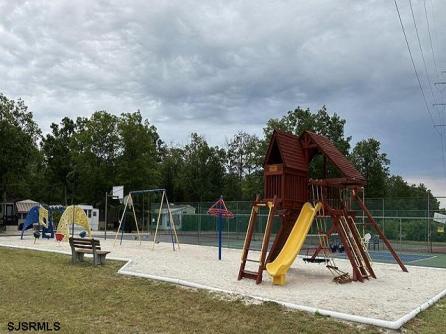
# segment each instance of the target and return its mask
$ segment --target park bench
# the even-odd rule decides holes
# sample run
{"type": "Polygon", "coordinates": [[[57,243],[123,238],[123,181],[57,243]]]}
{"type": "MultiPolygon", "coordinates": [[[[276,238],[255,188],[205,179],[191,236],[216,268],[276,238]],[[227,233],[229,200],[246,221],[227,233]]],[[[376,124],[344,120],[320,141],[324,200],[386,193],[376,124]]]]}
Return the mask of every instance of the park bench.
{"type": "Polygon", "coordinates": [[[111,252],[107,251],[101,250],[100,242],[99,240],[91,239],[75,238],[71,237],[70,236],[69,241],[72,253],[72,263],[81,262],[84,260],[84,254],[93,254],[93,265],[99,265],[105,264],[106,255],[111,252]]]}

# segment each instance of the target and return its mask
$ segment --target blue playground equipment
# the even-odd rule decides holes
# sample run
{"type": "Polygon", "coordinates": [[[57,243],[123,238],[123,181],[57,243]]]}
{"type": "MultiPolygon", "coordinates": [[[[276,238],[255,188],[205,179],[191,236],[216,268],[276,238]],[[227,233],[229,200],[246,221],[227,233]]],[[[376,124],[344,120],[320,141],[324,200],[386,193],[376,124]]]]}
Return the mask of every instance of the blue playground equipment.
{"type": "Polygon", "coordinates": [[[54,238],[54,229],[52,220],[48,220],[48,212],[45,208],[38,206],[34,206],[28,211],[25,222],[23,224],[21,230],[21,240],[23,237],[24,231],[34,227],[37,224],[39,232],[41,231],[42,238],[54,238]]]}

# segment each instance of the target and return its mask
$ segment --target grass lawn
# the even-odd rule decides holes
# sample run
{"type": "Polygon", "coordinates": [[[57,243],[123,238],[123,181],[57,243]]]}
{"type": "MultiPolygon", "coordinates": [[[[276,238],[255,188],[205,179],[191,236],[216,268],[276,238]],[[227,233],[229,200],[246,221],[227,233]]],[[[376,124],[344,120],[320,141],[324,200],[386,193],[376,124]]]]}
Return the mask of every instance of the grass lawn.
{"type": "MultiPolygon", "coordinates": [[[[104,267],[94,267],[88,262],[77,265],[71,265],[69,256],[42,252],[0,248],[0,333],[7,333],[7,323],[22,321],[58,321],[62,324],[60,333],[229,333],[255,333],[259,332],[278,333],[382,333],[380,329],[335,321],[327,317],[315,316],[302,312],[287,310],[273,303],[255,304],[247,304],[240,299],[230,300],[220,295],[139,278],[135,278],[118,275],[117,271],[123,263],[110,261],[104,267]]],[[[446,326],[446,299],[442,301],[419,316],[405,327],[406,333],[443,333],[446,326]]]]}

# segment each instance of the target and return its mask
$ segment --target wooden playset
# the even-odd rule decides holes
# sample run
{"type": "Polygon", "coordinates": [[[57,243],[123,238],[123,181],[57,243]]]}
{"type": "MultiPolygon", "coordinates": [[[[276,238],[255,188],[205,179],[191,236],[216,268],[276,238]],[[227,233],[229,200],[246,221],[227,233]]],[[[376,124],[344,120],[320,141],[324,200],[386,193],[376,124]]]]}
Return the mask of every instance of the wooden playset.
{"type": "MultiPolygon", "coordinates": [[[[298,136],[274,130],[264,162],[264,199],[257,198],[253,203],[244,244],[238,279],[247,278],[255,280],[257,284],[262,283],[262,275],[268,264],[273,262],[289,245],[293,229],[305,203],[310,202],[316,207],[320,203],[322,208],[315,217],[311,217],[310,225],[315,220],[317,224],[317,230],[319,245],[311,256],[305,259],[309,262],[318,262],[321,258],[332,273],[336,282],[341,283],[376,278],[367,249],[364,245],[355,222],[355,214],[352,207],[354,201],[367,217],[366,225],[374,229],[403,271],[408,271],[360,197],[367,182],[354,166],[335,146],[327,137],[307,131],[298,136]],[[248,257],[259,211],[263,207],[269,210],[258,261],[248,257]],[[337,234],[352,268],[352,276],[338,269],[334,261],[329,244],[330,236],[337,234]],[[319,179],[310,179],[310,171],[314,158],[318,155],[322,157],[317,163],[322,163],[323,177],[319,179]],[[281,225],[270,247],[270,241],[274,215],[280,217],[281,225]],[[257,271],[250,271],[245,269],[247,262],[256,262],[257,271]],[[325,216],[331,217],[331,227],[327,230],[325,216]]],[[[280,277],[277,284],[283,284],[285,277],[280,277]]],[[[308,228],[303,233],[302,238],[305,239],[308,228]]],[[[293,261],[299,250],[297,248],[293,261]]]]}

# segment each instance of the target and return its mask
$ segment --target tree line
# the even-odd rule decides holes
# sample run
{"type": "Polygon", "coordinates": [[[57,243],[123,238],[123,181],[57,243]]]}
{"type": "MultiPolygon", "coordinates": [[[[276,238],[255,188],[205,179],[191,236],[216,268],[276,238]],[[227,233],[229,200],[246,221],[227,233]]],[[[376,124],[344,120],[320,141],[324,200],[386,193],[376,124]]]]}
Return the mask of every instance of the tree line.
{"type": "MultiPolygon", "coordinates": [[[[299,107],[286,113],[282,117],[270,119],[265,125],[262,137],[238,131],[223,147],[209,145],[205,137],[197,133],[191,133],[189,142],[185,146],[167,145],[159,135],[156,126],[143,117],[140,111],[115,115],[105,111],[96,111],[90,117],[62,118],[58,124],[52,122],[49,133],[43,134],[23,100],[13,100],[0,93],[0,188],[3,201],[30,198],[49,204],[88,203],[99,207],[103,206],[105,192],[110,191],[113,185],[124,185],[126,192],[139,189],[166,188],[170,199],[177,202],[212,201],[224,194],[226,200],[252,200],[256,193],[263,193],[263,161],[273,129],[279,129],[299,135],[306,129],[329,137],[342,153],[346,155],[367,179],[366,197],[384,197],[431,198],[431,209],[438,208],[439,204],[424,185],[410,185],[400,176],[390,174],[390,161],[377,139],[371,138],[360,141],[351,147],[351,138],[344,133],[346,121],[336,114],[330,114],[324,106],[315,112],[299,107]]],[[[315,159],[310,172],[316,177],[321,172],[321,164],[315,159]]]]}

